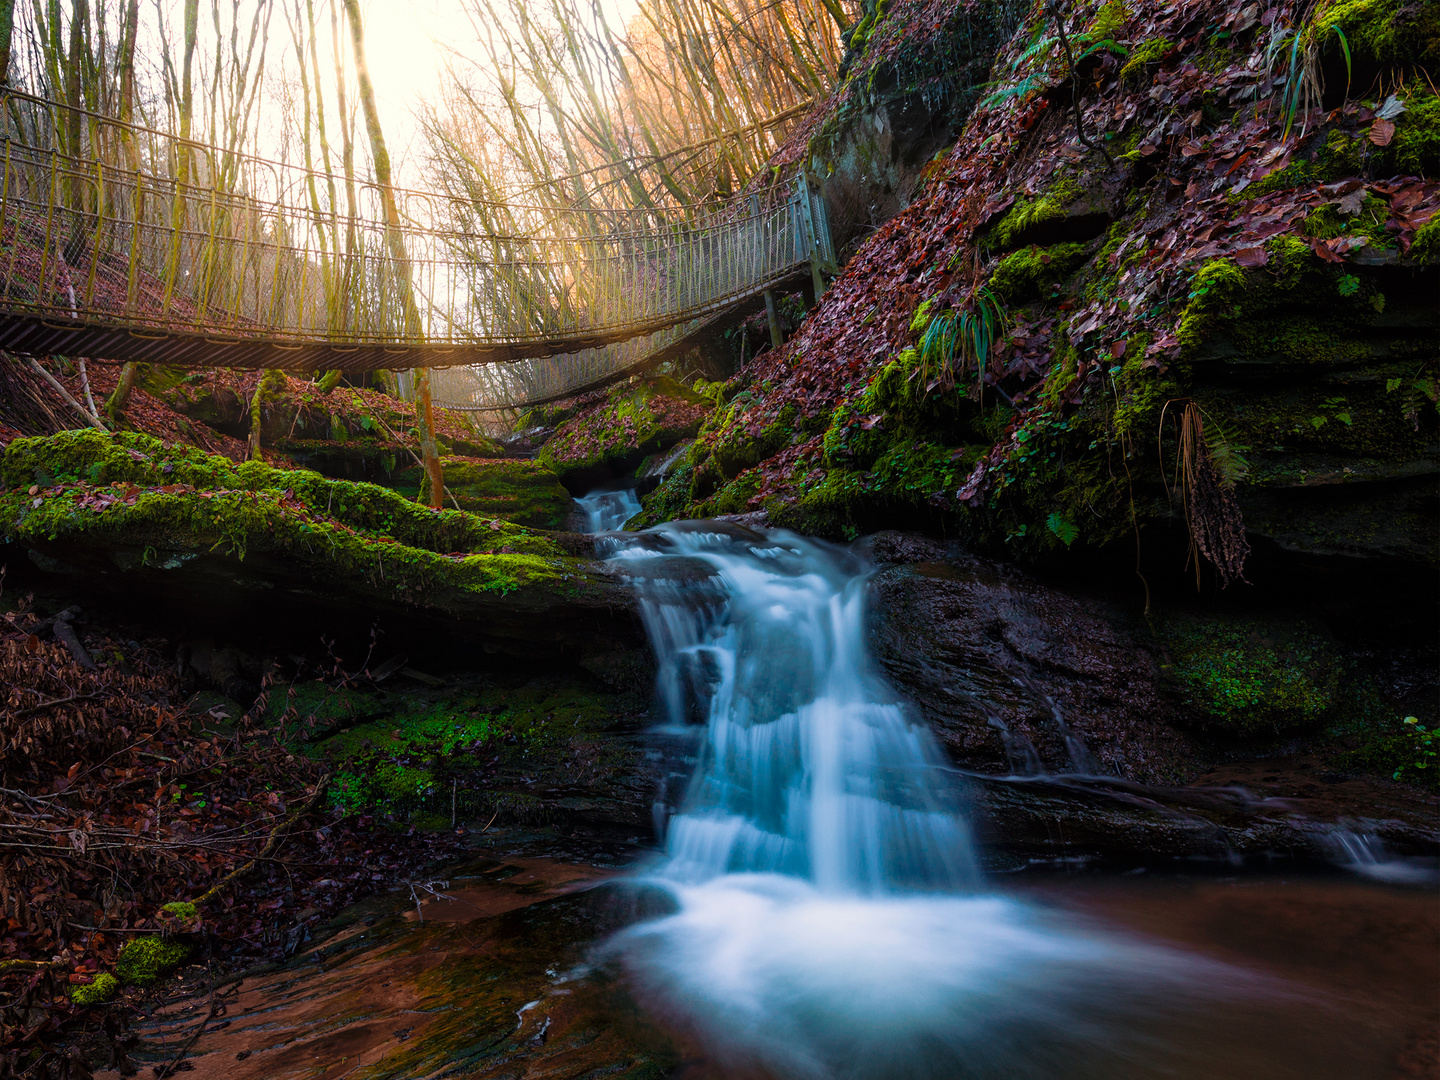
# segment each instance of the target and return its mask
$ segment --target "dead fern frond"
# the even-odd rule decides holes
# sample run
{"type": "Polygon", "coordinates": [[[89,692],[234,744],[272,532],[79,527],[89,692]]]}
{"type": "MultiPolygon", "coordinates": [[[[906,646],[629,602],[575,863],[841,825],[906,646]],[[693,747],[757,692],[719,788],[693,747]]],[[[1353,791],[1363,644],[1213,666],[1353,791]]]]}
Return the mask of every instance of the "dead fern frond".
{"type": "MultiPolygon", "coordinates": [[[[1216,569],[1223,589],[1234,580],[1245,581],[1243,571],[1250,549],[1235,489],[1243,457],[1216,423],[1215,434],[1207,438],[1204,415],[1194,401],[1187,401],[1178,419],[1176,481],[1190,537],[1189,562],[1194,561],[1197,589],[1199,589],[1202,557],[1216,569]],[[1223,447],[1218,457],[1228,464],[1229,476],[1218,466],[1215,447],[1223,447]]],[[[1167,403],[1161,414],[1161,456],[1163,473],[1163,434],[1165,418],[1171,401],[1167,403]]]]}

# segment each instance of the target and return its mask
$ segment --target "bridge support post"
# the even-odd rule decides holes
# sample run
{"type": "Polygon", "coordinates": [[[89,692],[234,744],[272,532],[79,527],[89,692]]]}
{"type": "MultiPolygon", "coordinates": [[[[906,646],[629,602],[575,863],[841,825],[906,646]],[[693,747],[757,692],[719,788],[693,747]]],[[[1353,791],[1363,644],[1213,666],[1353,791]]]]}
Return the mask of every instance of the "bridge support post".
{"type": "Polygon", "coordinates": [[[783,333],[778,314],[775,296],[773,290],[765,290],[764,297],[772,347],[778,351],[783,345],[783,333]]]}
{"type": "Polygon", "coordinates": [[[835,270],[832,245],[822,199],[818,213],[816,207],[808,173],[803,170],[797,176],[797,195],[806,236],[814,295],[812,303],[817,303],[824,293],[825,285],[822,270],[835,270]]]}
{"type": "Polygon", "coordinates": [[[416,394],[415,399],[423,465],[429,489],[428,504],[436,510],[443,506],[444,488],[443,469],[439,458],[433,423],[433,409],[429,368],[417,368],[414,373],[416,394]]]}
{"type": "MultiPolygon", "coordinates": [[[[773,290],[767,290],[763,292],[771,340],[772,348],[779,351],[783,344],[783,334],[777,311],[776,299],[773,290]]],[[[758,222],[762,217],[759,195],[753,194],[749,198],[749,203],[752,215],[758,222]]],[[[769,249],[769,236],[762,238],[762,249],[769,249]]]]}

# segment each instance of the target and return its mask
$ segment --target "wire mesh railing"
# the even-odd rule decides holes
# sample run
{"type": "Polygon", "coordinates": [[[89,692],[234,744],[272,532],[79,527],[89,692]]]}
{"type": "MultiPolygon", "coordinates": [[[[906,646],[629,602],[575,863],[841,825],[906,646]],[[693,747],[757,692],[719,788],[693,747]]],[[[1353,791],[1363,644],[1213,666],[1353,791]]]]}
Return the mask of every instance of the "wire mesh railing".
{"type": "Polygon", "coordinates": [[[246,155],[10,90],[0,95],[3,177],[0,181],[0,348],[192,366],[273,367],[295,370],[438,367],[528,361],[527,369],[475,382],[514,389],[583,381],[630,362],[640,346],[619,343],[676,333],[673,328],[725,310],[794,274],[817,256],[810,198],[660,214],[650,211],[510,207],[535,229],[502,237],[459,229],[468,209],[451,197],[404,189],[393,192],[399,219],[387,221],[381,192],[375,185],[246,155]]]}

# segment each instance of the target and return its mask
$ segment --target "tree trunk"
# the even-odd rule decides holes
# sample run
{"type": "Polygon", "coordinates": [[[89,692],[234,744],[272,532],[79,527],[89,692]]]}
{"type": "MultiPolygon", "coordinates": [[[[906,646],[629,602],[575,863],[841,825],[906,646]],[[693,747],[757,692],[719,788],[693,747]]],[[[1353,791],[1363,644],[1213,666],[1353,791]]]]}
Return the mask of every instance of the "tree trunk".
{"type": "Polygon", "coordinates": [[[118,424],[127,407],[129,398],[137,379],[138,364],[131,360],[122,366],[116,386],[104,407],[104,413],[112,422],[118,424]]]}
{"type": "Polygon", "coordinates": [[[8,73],[10,58],[13,23],[14,0],[0,0],[0,87],[9,85],[8,73]]]}
{"type": "MultiPolygon", "coordinates": [[[[418,341],[422,333],[422,324],[411,286],[408,257],[393,192],[390,161],[381,126],[365,55],[363,30],[358,0],[343,0],[350,27],[361,103],[371,144],[376,178],[386,223],[387,242],[396,270],[404,310],[405,340],[418,341]]],[[[442,469],[435,440],[428,369],[418,369],[417,374],[417,416],[423,460],[430,482],[429,505],[438,510],[442,505],[444,490],[442,469]]]]}

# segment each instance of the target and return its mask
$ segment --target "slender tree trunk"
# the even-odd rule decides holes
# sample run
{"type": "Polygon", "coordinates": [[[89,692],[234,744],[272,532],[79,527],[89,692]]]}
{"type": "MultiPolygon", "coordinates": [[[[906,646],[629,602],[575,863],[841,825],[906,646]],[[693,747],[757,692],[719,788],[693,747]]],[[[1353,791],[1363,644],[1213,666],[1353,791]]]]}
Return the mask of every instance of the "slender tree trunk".
{"type": "Polygon", "coordinates": [[[10,60],[14,7],[14,0],[0,0],[0,86],[9,86],[8,72],[10,60]]]}
{"type": "MultiPolygon", "coordinates": [[[[396,265],[396,276],[404,309],[405,339],[418,342],[422,332],[422,323],[411,285],[409,263],[393,191],[390,161],[381,126],[364,50],[364,38],[358,0],[343,0],[350,27],[361,103],[371,144],[374,168],[386,224],[387,241],[392,259],[396,265]]],[[[444,486],[443,474],[434,433],[429,374],[428,369],[416,370],[416,401],[422,456],[429,485],[429,505],[437,509],[443,505],[444,486]]]]}
{"type": "Polygon", "coordinates": [[[128,400],[137,380],[138,364],[132,360],[122,366],[116,386],[103,409],[104,413],[112,422],[118,424],[128,404],[128,400]]]}
{"type": "MultiPolygon", "coordinates": [[[[122,28],[117,67],[119,79],[119,118],[125,125],[133,122],[135,92],[134,63],[140,0],[127,0],[122,28]]],[[[104,408],[105,415],[114,423],[118,423],[128,404],[128,400],[137,378],[137,365],[134,360],[123,364],[116,386],[104,408]]],[[[139,151],[132,132],[122,126],[120,135],[128,166],[133,172],[140,169],[139,151]]]]}

